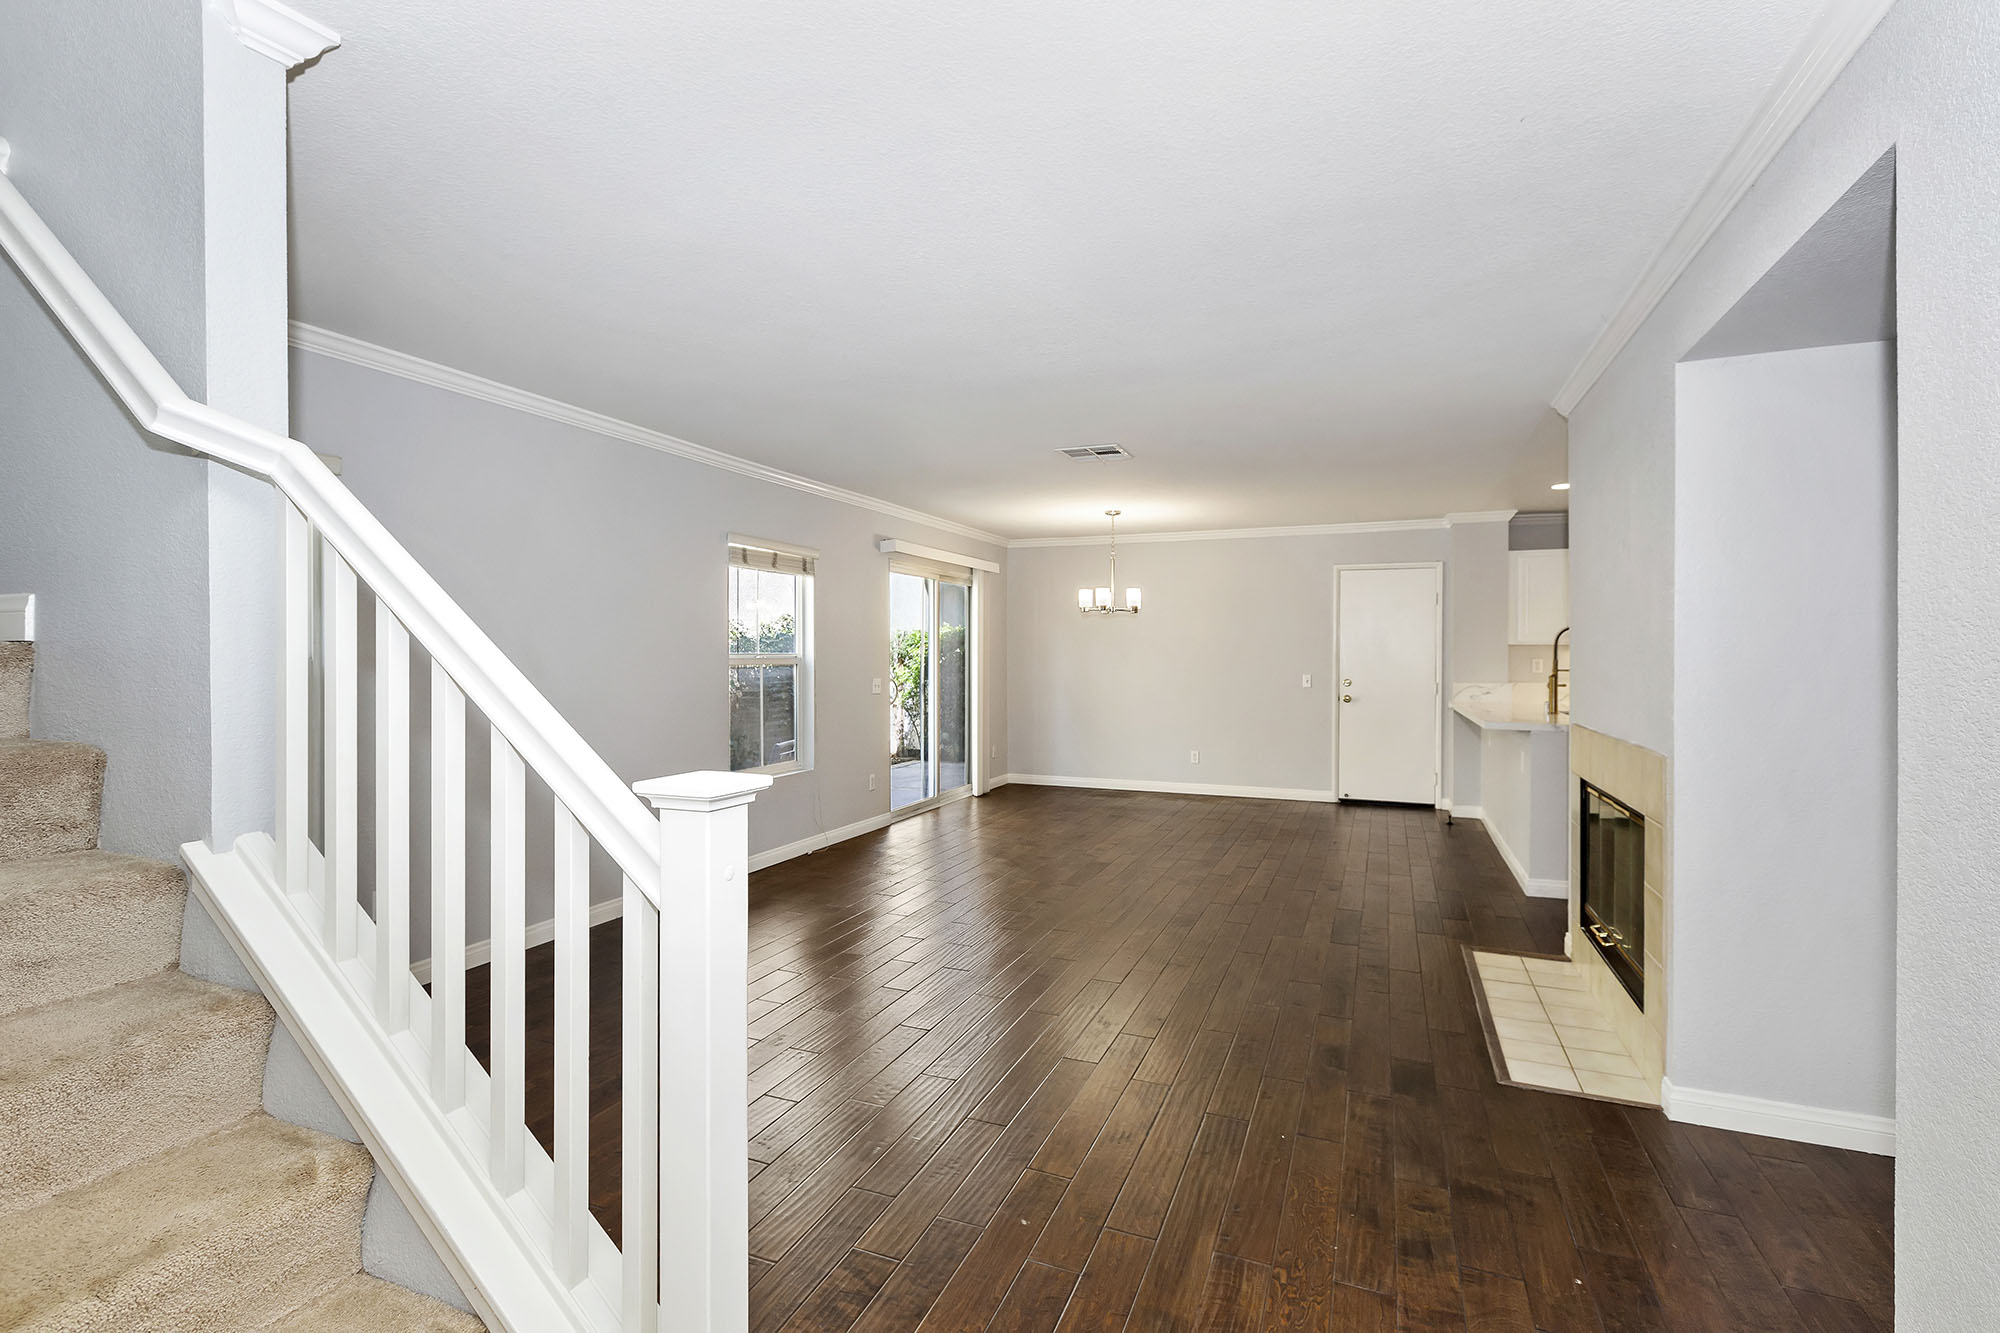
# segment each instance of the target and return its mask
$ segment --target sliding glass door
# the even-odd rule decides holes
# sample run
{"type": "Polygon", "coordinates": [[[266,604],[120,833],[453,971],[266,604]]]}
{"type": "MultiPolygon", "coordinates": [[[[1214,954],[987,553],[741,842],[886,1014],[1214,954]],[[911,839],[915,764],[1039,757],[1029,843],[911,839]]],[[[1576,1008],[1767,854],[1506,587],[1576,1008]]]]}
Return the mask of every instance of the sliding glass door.
{"type": "Polygon", "coordinates": [[[970,782],[970,736],[969,641],[971,629],[971,589],[968,583],[904,572],[891,572],[891,678],[893,686],[890,745],[890,803],[893,811],[963,788],[970,782]]]}

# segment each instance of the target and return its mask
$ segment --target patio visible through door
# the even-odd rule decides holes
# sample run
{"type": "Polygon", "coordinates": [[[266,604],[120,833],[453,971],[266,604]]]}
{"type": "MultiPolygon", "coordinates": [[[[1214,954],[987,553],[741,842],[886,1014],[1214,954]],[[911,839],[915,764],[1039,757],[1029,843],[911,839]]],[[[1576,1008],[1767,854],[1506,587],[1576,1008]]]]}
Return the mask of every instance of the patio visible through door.
{"type": "Polygon", "coordinates": [[[971,584],[908,572],[891,571],[891,656],[890,803],[892,811],[950,793],[969,784],[969,653],[971,584]]]}

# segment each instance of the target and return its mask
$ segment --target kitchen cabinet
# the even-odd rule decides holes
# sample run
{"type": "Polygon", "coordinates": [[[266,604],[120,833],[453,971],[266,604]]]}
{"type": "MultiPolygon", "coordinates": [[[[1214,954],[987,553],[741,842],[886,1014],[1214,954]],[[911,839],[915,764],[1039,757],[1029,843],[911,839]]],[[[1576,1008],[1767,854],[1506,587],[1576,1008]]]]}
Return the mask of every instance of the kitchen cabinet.
{"type": "Polygon", "coordinates": [[[1548,645],[1569,622],[1568,553],[1564,548],[1509,552],[1509,643],[1548,645]]]}

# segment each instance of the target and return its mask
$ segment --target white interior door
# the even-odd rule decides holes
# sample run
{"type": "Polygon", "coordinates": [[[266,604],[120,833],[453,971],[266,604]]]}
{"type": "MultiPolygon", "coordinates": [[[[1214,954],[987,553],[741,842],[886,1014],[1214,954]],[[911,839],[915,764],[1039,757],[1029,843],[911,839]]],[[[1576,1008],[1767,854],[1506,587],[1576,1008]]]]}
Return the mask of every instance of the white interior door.
{"type": "Polygon", "coordinates": [[[1337,791],[1345,799],[1434,804],[1438,792],[1440,570],[1427,566],[1343,569],[1338,572],[1336,658],[1338,675],[1336,769],[1337,791]]]}

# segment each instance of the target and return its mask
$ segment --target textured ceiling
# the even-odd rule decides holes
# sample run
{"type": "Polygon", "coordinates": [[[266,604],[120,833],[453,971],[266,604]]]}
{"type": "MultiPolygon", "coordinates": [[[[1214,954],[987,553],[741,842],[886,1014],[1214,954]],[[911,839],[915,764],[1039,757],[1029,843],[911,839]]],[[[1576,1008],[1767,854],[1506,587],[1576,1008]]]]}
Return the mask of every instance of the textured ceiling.
{"type": "Polygon", "coordinates": [[[974,5],[706,1],[557,6],[538,0],[315,0],[306,7],[345,43],[293,80],[294,318],[769,464],[1016,537],[1092,531],[1113,503],[1133,530],[1346,522],[1507,507],[1546,508],[1565,465],[1564,430],[1544,405],[1740,132],[1820,0],[1541,0],[1413,5],[1022,0],[974,5]],[[1112,440],[1132,449],[1132,462],[1073,463],[1055,449],[1112,440]]]}

